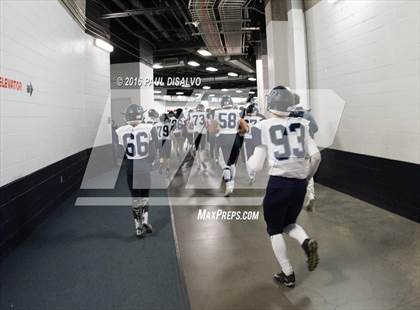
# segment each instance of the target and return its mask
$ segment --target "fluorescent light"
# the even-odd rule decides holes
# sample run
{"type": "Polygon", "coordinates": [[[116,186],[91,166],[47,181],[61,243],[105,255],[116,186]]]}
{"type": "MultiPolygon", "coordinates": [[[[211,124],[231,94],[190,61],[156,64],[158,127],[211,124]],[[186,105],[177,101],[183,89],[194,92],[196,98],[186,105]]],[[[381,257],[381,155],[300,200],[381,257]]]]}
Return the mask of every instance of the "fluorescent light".
{"type": "Polygon", "coordinates": [[[203,94],[199,93],[196,93],[195,96],[201,96],[203,94]]]}
{"type": "Polygon", "coordinates": [[[238,74],[234,72],[230,72],[229,71],[228,76],[235,77],[239,76],[238,75],[238,74]]]}
{"type": "Polygon", "coordinates": [[[154,94],[160,94],[162,92],[160,90],[156,90],[155,89],[154,94]]]}
{"type": "Polygon", "coordinates": [[[185,93],[183,92],[176,92],[176,95],[183,95],[185,93]]]}
{"type": "Polygon", "coordinates": [[[154,70],[155,69],[161,69],[164,67],[160,64],[159,63],[155,64],[152,66],[154,70]]]}
{"type": "Polygon", "coordinates": [[[249,91],[249,94],[255,94],[255,92],[253,91],[249,91]]]}
{"type": "Polygon", "coordinates": [[[204,49],[200,49],[197,51],[200,55],[205,56],[207,57],[212,55],[212,53],[204,49]]]}
{"type": "Polygon", "coordinates": [[[99,38],[95,38],[94,44],[98,47],[110,53],[113,52],[114,48],[112,45],[105,41],[99,38]]]}
{"type": "Polygon", "coordinates": [[[194,61],[188,61],[188,65],[195,67],[201,66],[200,65],[198,62],[194,61]]]}
{"type": "Polygon", "coordinates": [[[236,93],[242,93],[244,91],[240,90],[236,90],[236,93]]]}
{"type": "Polygon", "coordinates": [[[212,94],[207,95],[210,97],[214,97],[216,95],[212,94]]]}
{"type": "Polygon", "coordinates": [[[207,67],[206,70],[211,72],[215,72],[219,70],[218,69],[213,67],[207,67]]]}
{"type": "Polygon", "coordinates": [[[223,92],[227,92],[229,90],[225,88],[220,90],[223,92]]]}
{"type": "Polygon", "coordinates": [[[248,80],[251,81],[256,81],[256,78],[254,77],[249,77],[248,80]]]}
{"type": "Polygon", "coordinates": [[[204,86],[202,87],[204,90],[208,90],[212,88],[209,86],[204,86]]]}

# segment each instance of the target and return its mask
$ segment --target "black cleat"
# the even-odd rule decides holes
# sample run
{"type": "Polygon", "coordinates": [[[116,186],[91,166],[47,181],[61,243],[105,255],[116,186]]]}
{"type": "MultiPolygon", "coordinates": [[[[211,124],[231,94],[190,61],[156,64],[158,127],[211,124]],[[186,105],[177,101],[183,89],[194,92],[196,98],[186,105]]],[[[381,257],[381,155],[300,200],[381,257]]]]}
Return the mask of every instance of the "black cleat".
{"type": "Polygon", "coordinates": [[[144,223],[143,225],[143,229],[145,230],[147,234],[152,233],[152,225],[148,223],[144,223]]]}
{"type": "Polygon", "coordinates": [[[277,284],[281,284],[285,286],[290,288],[294,288],[295,286],[295,276],[293,272],[291,275],[287,276],[282,272],[278,273],[276,273],[273,278],[274,282],[277,284]]]}
{"type": "Polygon", "coordinates": [[[136,234],[137,238],[141,239],[144,238],[147,232],[147,230],[145,226],[143,225],[137,228],[136,229],[136,234]]]}
{"type": "Polygon", "coordinates": [[[314,211],[315,205],[315,199],[312,199],[312,201],[311,199],[306,207],[306,209],[309,213],[310,212],[314,211]]]}
{"type": "Polygon", "coordinates": [[[307,257],[307,260],[308,270],[311,271],[315,270],[319,262],[319,258],[317,250],[318,250],[318,244],[316,240],[311,239],[307,239],[303,242],[302,246],[303,250],[304,250],[307,257]]]}

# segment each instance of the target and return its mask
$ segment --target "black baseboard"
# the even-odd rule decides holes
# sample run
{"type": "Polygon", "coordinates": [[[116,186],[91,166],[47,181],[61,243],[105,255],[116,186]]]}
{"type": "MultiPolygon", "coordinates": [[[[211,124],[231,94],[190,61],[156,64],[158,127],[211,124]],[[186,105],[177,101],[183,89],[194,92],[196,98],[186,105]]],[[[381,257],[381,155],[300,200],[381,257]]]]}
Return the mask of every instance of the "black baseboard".
{"type": "MultiPolygon", "coordinates": [[[[0,187],[0,257],[6,255],[29,235],[30,233],[50,212],[79,188],[85,172],[86,167],[93,149],[91,148],[77,153],[12,182],[0,187]]],[[[107,154],[112,154],[112,149],[111,145],[105,145],[94,149],[107,154]]]]}
{"type": "Polygon", "coordinates": [[[340,191],[407,218],[420,223],[420,165],[393,160],[358,154],[331,149],[324,149],[322,152],[322,162],[315,179],[319,183],[340,191]]]}

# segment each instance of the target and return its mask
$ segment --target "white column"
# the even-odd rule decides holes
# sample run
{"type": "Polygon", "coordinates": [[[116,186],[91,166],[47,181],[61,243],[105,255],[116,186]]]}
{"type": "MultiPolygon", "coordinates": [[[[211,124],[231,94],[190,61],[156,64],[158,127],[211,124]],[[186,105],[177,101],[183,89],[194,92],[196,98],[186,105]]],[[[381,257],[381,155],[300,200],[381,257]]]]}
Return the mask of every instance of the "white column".
{"type": "Polygon", "coordinates": [[[288,23],[284,13],[285,9],[281,4],[279,0],[271,0],[265,5],[266,21],[267,54],[268,66],[268,88],[271,89],[276,86],[281,85],[287,86],[289,82],[288,47],[287,48],[288,38],[288,23]]]}
{"type": "Polygon", "coordinates": [[[269,79],[268,76],[268,59],[267,55],[261,55],[261,57],[260,58],[256,60],[256,71],[257,85],[258,99],[258,103],[259,109],[261,113],[265,113],[266,111],[266,96],[270,90],[268,84],[269,79]]]}
{"type": "MultiPolygon", "coordinates": [[[[160,110],[155,106],[154,99],[154,87],[153,83],[148,83],[147,86],[144,82],[143,84],[140,88],[140,102],[143,108],[149,110],[147,109],[152,109],[160,110]]],[[[143,80],[144,81],[153,81],[154,77],[154,71],[152,66],[142,62],[140,62],[139,65],[139,72],[140,76],[143,80]]]]}
{"type": "MultiPolygon", "coordinates": [[[[289,73],[289,77],[290,87],[298,93],[300,97],[300,105],[306,108],[309,108],[308,95],[308,77],[307,54],[305,20],[302,7],[301,6],[297,8],[293,7],[288,11],[288,37],[289,73]]],[[[292,5],[296,4],[296,2],[292,0],[292,5]]]]}

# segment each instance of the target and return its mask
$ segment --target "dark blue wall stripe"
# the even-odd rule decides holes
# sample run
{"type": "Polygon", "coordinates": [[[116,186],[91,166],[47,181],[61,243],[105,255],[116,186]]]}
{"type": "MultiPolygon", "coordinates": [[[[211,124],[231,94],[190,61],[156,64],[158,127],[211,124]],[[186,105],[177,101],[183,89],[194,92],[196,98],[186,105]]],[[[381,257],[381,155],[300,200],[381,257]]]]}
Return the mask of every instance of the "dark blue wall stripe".
{"type": "Polygon", "coordinates": [[[315,179],[319,183],[350,195],[392,212],[400,215],[415,221],[420,222],[420,165],[393,160],[329,149],[322,150],[322,162],[315,179]]]}

